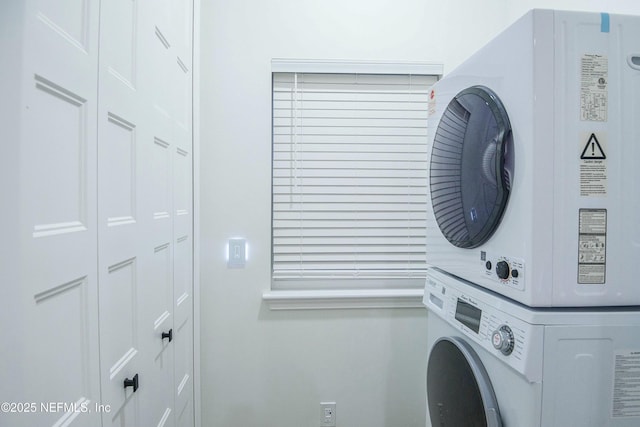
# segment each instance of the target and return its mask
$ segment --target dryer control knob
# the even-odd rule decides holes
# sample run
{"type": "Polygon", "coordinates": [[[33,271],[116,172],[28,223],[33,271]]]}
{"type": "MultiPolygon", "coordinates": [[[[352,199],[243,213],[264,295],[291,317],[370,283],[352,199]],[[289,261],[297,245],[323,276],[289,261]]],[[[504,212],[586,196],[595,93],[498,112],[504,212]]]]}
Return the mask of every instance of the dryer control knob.
{"type": "Polygon", "coordinates": [[[510,327],[506,325],[503,325],[493,332],[492,337],[492,343],[495,349],[500,350],[504,355],[509,355],[513,352],[515,341],[513,333],[510,327]]]}
{"type": "Polygon", "coordinates": [[[499,261],[496,265],[496,273],[500,279],[505,280],[509,278],[510,273],[510,269],[509,264],[505,261],[499,261]]]}

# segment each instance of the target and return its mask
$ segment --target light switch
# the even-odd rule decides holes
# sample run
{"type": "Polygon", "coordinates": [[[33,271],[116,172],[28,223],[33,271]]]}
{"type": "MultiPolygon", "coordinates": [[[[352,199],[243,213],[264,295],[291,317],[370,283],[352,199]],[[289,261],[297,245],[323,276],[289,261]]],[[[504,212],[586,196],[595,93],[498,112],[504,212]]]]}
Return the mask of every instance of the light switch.
{"type": "Polygon", "coordinates": [[[239,238],[233,238],[228,240],[228,253],[227,268],[244,268],[246,263],[246,240],[239,238]]]}

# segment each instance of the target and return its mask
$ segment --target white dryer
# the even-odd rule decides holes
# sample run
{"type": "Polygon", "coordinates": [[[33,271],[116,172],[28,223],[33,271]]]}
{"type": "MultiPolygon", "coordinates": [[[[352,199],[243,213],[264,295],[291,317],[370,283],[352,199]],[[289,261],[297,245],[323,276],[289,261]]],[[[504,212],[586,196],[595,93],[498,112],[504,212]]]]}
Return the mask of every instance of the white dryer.
{"type": "Polygon", "coordinates": [[[432,268],[427,275],[424,302],[428,310],[427,425],[435,427],[473,427],[478,426],[501,427],[637,427],[640,423],[640,308],[530,308],[432,268]]]}
{"type": "Polygon", "coordinates": [[[640,17],[591,13],[532,10],[432,87],[429,104],[429,184],[427,228],[427,259],[428,263],[530,306],[593,306],[640,305],[640,294],[636,266],[640,259],[640,30],[640,17]]]}

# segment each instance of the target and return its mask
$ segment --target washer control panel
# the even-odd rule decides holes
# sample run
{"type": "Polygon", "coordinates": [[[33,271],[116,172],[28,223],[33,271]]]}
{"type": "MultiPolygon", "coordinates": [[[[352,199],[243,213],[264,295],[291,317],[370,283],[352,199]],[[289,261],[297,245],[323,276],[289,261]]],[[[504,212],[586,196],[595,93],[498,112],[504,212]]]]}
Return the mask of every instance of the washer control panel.
{"type": "Polygon", "coordinates": [[[462,334],[478,344],[488,352],[533,380],[537,375],[541,375],[541,367],[536,367],[536,358],[528,356],[530,352],[542,347],[542,332],[539,326],[529,324],[514,316],[509,314],[503,299],[492,295],[452,276],[428,270],[423,302],[430,311],[442,318],[462,334]],[[460,286],[450,286],[455,283],[460,286]]]}
{"type": "Polygon", "coordinates": [[[484,277],[489,279],[496,283],[520,290],[525,290],[524,271],[525,265],[524,260],[517,258],[497,255],[484,251],[480,251],[480,259],[481,267],[484,272],[484,277]]]}

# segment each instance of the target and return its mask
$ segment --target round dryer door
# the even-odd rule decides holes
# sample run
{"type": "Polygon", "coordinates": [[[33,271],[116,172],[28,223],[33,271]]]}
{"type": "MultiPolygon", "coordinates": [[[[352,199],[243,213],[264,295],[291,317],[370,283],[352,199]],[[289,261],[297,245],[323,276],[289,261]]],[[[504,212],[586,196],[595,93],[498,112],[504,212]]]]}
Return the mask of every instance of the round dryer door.
{"type": "Polygon", "coordinates": [[[487,373],[475,351],[462,339],[455,337],[446,337],[438,339],[431,350],[428,362],[427,375],[427,395],[429,416],[432,426],[454,427],[458,426],[473,427],[501,427],[502,423],[496,398],[487,373]]]}
{"type": "Polygon", "coordinates": [[[497,95],[488,88],[481,86],[474,86],[459,92],[448,105],[439,122],[434,138],[430,166],[430,189],[433,211],[439,227],[446,239],[459,248],[475,248],[487,241],[498,227],[507,203],[513,174],[513,150],[511,126],[506,110],[497,95]]]}

